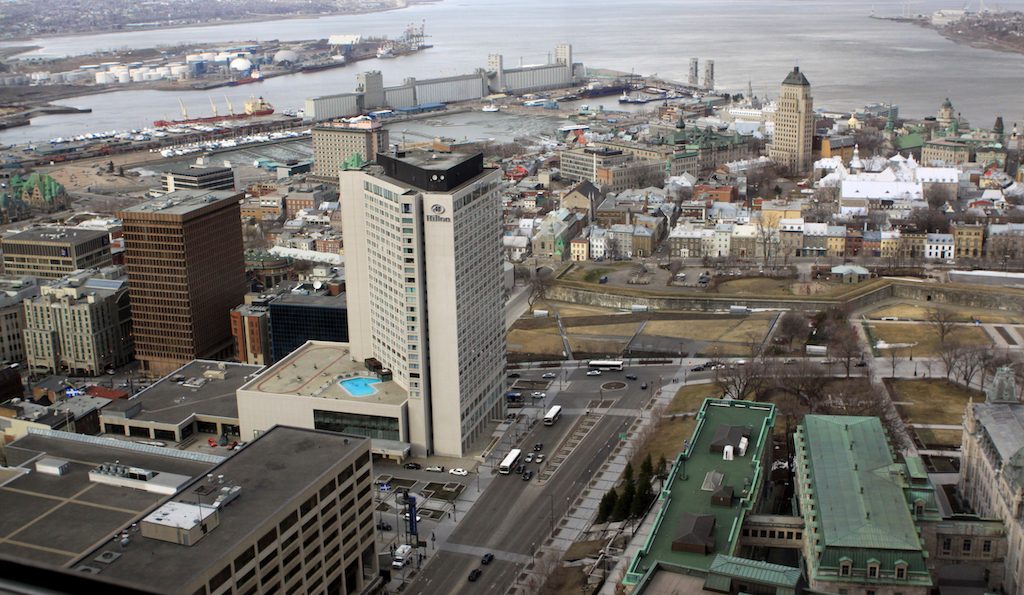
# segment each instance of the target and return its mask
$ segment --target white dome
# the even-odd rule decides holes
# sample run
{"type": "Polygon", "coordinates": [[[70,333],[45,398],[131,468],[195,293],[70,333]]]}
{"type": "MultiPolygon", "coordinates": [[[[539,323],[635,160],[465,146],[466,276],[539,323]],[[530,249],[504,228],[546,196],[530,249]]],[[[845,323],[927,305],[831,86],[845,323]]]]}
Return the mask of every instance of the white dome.
{"type": "Polygon", "coordinates": [[[252,62],[245,58],[239,57],[232,60],[231,61],[229,66],[231,70],[237,71],[241,72],[250,70],[252,67],[252,62]]]}
{"type": "Polygon", "coordinates": [[[295,51],[287,49],[282,49],[275,53],[273,59],[274,63],[289,62],[293,63],[298,61],[299,55],[295,51]]]}

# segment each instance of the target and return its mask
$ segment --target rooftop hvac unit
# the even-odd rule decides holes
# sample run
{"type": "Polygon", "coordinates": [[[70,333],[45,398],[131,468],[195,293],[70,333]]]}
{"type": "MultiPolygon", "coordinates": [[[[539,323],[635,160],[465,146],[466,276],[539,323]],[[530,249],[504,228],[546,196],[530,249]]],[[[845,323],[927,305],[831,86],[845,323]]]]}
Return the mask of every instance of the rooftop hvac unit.
{"type": "Polygon", "coordinates": [[[730,461],[734,460],[733,449],[733,445],[728,445],[724,447],[723,454],[723,460],[730,461]]]}
{"type": "Polygon", "coordinates": [[[741,457],[745,456],[749,443],[748,437],[742,437],[740,441],[738,449],[739,449],[739,456],[741,457]]]}

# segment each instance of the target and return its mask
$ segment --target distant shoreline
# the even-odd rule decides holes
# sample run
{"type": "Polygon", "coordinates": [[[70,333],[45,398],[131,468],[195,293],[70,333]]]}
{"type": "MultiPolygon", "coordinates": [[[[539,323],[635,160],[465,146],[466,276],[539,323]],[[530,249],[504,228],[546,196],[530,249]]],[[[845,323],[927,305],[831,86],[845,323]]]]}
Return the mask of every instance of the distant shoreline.
{"type": "Polygon", "coordinates": [[[956,44],[981,49],[1018,54],[1024,54],[1024,43],[1018,46],[986,37],[978,37],[953,33],[948,27],[936,27],[924,18],[904,17],[883,17],[871,15],[871,18],[915,25],[921,28],[933,31],[948,40],[956,44]]]}
{"type": "MultiPolygon", "coordinates": [[[[60,33],[32,36],[20,36],[2,39],[0,43],[9,43],[60,38],[82,37],[123,33],[214,27],[218,26],[286,20],[307,19],[312,20],[336,16],[350,16],[397,11],[406,9],[414,5],[439,3],[444,0],[408,0],[406,5],[402,7],[369,9],[312,14],[272,15],[271,14],[242,19],[233,19],[187,24],[144,27],[135,27],[115,29],[100,29],[83,32],[74,32],[60,33]]],[[[11,56],[17,55],[40,48],[45,46],[33,45],[11,56]]]]}

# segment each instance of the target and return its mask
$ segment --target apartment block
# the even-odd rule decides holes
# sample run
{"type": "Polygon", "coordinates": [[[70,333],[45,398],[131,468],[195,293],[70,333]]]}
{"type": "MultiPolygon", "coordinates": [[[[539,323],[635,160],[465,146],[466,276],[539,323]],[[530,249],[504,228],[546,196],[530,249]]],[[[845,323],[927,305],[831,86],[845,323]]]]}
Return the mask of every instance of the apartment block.
{"type": "Polygon", "coordinates": [[[244,300],[245,276],[239,203],[242,194],[225,191],[179,190],[152,201],[128,208],[118,214],[123,221],[136,356],[148,372],[162,375],[192,360],[230,355],[232,346],[229,311],[244,300]]]}
{"type": "Polygon", "coordinates": [[[778,108],[774,117],[774,130],[772,140],[768,148],[769,157],[778,163],[787,167],[796,175],[807,173],[812,165],[812,146],[814,126],[813,100],[810,94],[810,84],[798,66],[794,68],[782,82],[778,108]]]}
{"type": "Polygon", "coordinates": [[[339,172],[343,165],[357,154],[362,163],[373,161],[378,153],[387,151],[389,144],[389,134],[379,121],[363,117],[327,123],[314,127],[312,134],[314,157],[313,173],[333,183],[337,181],[339,172]]]}

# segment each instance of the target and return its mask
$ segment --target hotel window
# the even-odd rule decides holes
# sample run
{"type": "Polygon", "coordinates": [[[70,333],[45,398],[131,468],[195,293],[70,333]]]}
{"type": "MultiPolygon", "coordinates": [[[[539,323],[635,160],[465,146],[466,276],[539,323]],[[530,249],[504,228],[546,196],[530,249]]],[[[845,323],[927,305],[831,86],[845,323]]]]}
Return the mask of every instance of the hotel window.
{"type": "Polygon", "coordinates": [[[971,539],[964,539],[962,543],[962,549],[963,553],[970,553],[972,548],[972,543],[971,539]]]}
{"type": "Polygon", "coordinates": [[[848,559],[840,560],[840,576],[850,576],[852,567],[852,561],[848,559]]]}
{"type": "Polygon", "coordinates": [[[877,561],[869,561],[868,565],[867,572],[869,578],[878,578],[879,574],[879,565],[877,561]]]}

